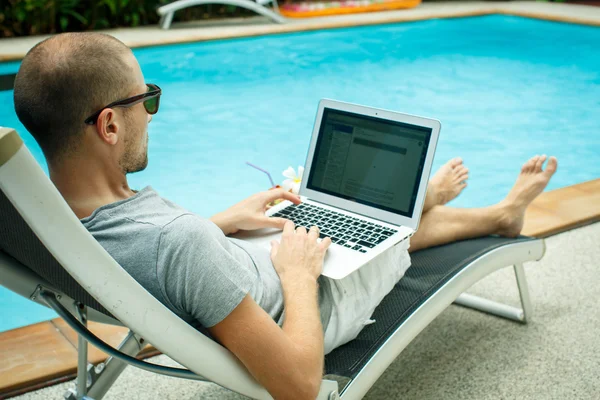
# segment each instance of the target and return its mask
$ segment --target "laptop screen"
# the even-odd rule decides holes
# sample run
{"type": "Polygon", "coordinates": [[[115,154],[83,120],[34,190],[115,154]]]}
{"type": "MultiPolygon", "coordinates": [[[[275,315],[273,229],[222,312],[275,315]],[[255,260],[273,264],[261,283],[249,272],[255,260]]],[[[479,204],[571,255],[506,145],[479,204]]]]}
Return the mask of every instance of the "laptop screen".
{"type": "Polygon", "coordinates": [[[432,129],[427,127],[419,126],[327,108],[324,108],[322,119],[311,168],[307,183],[307,188],[371,206],[408,217],[412,217],[432,129]]]}

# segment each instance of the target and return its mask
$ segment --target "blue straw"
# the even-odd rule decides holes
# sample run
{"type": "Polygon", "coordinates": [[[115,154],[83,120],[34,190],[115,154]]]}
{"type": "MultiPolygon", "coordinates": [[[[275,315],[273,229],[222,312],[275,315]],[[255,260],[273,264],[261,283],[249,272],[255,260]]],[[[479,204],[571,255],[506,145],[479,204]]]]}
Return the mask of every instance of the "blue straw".
{"type": "Polygon", "coordinates": [[[269,172],[247,161],[246,164],[266,174],[268,177],[273,188],[274,187],[276,186],[269,172]]]}

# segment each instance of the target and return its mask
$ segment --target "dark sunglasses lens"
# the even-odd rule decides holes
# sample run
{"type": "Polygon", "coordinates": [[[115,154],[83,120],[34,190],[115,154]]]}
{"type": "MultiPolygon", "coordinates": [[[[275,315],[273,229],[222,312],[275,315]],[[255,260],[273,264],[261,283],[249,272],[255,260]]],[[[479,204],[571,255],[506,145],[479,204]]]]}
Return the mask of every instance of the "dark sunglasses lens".
{"type": "Polygon", "coordinates": [[[159,97],[158,96],[147,100],[143,103],[146,110],[149,114],[156,114],[158,110],[159,101],[159,97]]]}

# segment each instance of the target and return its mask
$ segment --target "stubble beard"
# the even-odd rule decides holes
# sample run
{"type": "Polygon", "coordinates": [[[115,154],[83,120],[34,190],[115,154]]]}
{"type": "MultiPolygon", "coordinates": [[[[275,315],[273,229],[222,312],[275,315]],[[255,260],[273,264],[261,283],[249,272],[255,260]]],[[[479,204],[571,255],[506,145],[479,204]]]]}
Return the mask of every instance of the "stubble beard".
{"type": "Polygon", "coordinates": [[[147,139],[145,145],[141,151],[136,152],[132,148],[136,144],[130,140],[126,140],[125,147],[126,151],[120,161],[120,165],[122,169],[124,174],[136,173],[142,171],[147,167],[148,163],[148,135],[146,134],[147,139]]]}

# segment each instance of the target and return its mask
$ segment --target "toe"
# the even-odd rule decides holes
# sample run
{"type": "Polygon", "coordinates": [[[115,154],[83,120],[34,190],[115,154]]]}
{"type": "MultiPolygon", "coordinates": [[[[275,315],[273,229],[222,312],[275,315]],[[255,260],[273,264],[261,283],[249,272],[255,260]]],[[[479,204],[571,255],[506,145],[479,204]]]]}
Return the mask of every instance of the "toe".
{"type": "Polygon", "coordinates": [[[547,157],[546,155],[541,155],[536,161],[534,172],[541,172],[543,163],[546,161],[547,157]]]}
{"type": "Polygon", "coordinates": [[[522,172],[527,173],[528,173],[532,170],[538,156],[536,155],[530,159],[524,164],[522,168],[522,172]]]}
{"type": "Polygon", "coordinates": [[[448,162],[451,167],[454,168],[455,168],[463,163],[463,160],[459,157],[455,157],[448,162]]]}
{"type": "Polygon", "coordinates": [[[453,171],[455,175],[460,175],[466,172],[468,172],[468,169],[464,166],[462,165],[455,167],[454,171],[453,171]]]}
{"type": "Polygon", "coordinates": [[[548,161],[545,172],[547,174],[552,175],[556,172],[557,168],[557,161],[556,157],[552,156],[551,156],[548,161]]]}
{"type": "Polygon", "coordinates": [[[469,179],[469,177],[467,174],[456,179],[455,184],[461,185],[469,179]]]}
{"type": "Polygon", "coordinates": [[[535,170],[536,165],[539,159],[540,155],[536,155],[531,161],[532,161],[529,168],[529,172],[534,172],[535,170]]]}
{"type": "Polygon", "coordinates": [[[464,168],[456,174],[456,178],[460,181],[465,179],[461,179],[466,176],[468,177],[469,171],[467,168],[464,168]]]}

